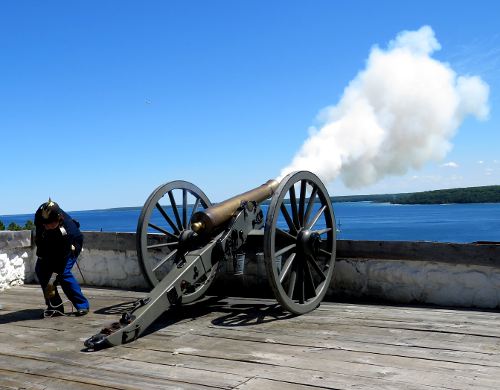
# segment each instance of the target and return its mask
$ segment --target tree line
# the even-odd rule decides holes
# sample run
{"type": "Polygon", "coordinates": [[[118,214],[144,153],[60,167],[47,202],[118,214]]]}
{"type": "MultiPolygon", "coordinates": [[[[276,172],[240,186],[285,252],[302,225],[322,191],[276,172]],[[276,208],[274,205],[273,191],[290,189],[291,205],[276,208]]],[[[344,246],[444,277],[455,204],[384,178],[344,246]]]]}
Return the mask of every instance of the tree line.
{"type": "Polygon", "coordinates": [[[443,190],[428,191],[410,194],[397,198],[395,203],[404,204],[438,204],[461,203],[500,203],[500,186],[483,186],[481,187],[459,188],[443,190]]]}
{"type": "Polygon", "coordinates": [[[6,230],[11,231],[32,230],[35,226],[32,220],[27,220],[23,227],[14,222],[11,222],[6,228],[4,224],[0,219],[0,231],[6,230]]]}
{"type": "Polygon", "coordinates": [[[370,195],[363,195],[343,196],[331,197],[333,202],[350,202],[367,201],[384,203],[403,204],[438,204],[461,203],[500,203],[500,185],[486,186],[448,189],[421,192],[392,194],[370,195]]]}

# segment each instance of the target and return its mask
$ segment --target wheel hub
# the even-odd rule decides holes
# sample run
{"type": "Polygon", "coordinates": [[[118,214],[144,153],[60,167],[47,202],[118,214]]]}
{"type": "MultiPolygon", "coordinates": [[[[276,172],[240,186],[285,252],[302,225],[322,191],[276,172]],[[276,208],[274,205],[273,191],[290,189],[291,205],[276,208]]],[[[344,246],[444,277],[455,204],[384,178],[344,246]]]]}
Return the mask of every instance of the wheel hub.
{"type": "Polygon", "coordinates": [[[297,247],[299,251],[306,255],[309,255],[315,257],[319,252],[321,245],[321,239],[320,235],[316,232],[306,229],[304,229],[299,232],[297,239],[297,247]]]}
{"type": "Polygon", "coordinates": [[[192,245],[193,238],[195,234],[195,232],[191,230],[183,230],[179,236],[178,249],[180,253],[184,253],[190,250],[192,245]]]}

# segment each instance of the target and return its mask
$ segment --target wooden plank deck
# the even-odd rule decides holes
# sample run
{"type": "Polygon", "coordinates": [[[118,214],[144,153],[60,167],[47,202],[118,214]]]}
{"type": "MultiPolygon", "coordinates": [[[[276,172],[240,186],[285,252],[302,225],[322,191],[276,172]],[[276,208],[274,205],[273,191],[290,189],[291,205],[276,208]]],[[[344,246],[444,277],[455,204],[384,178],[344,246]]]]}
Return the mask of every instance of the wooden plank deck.
{"type": "Polygon", "coordinates": [[[38,286],[29,285],[10,289],[0,293],[0,389],[243,389],[454,389],[500,389],[500,313],[496,312],[361,304],[325,303],[308,315],[293,317],[281,311],[274,301],[236,298],[213,298],[167,313],[154,324],[152,331],[133,343],[95,352],[85,352],[82,342],[119,317],[126,305],[143,295],[142,293],[105,289],[83,288],[91,303],[91,313],[83,317],[65,317],[39,319],[43,307],[41,293],[38,286]]]}

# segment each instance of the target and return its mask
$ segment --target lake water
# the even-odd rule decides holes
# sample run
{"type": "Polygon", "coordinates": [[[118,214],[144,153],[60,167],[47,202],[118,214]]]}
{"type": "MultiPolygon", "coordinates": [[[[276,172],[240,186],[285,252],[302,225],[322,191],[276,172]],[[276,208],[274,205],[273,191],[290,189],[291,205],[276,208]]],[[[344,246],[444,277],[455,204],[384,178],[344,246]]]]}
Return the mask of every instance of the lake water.
{"type": "MultiPolygon", "coordinates": [[[[461,204],[439,205],[397,205],[382,203],[360,202],[334,203],[334,210],[339,231],[338,238],[342,239],[365,240],[389,240],[455,242],[461,243],[479,241],[500,241],[500,204],[461,204]]],[[[73,211],[69,214],[81,223],[81,229],[86,230],[112,232],[135,232],[138,218],[140,213],[140,208],[134,209],[114,210],[73,211]]],[[[11,221],[23,226],[28,219],[33,220],[33,214],[0,216],[0,220],[7,226],[11,221]]],[[[278,225],[284,226],[284,221],[278,221],[278,225]]],[[[262,207],[266,213],[266,206],[262,207]]]]}

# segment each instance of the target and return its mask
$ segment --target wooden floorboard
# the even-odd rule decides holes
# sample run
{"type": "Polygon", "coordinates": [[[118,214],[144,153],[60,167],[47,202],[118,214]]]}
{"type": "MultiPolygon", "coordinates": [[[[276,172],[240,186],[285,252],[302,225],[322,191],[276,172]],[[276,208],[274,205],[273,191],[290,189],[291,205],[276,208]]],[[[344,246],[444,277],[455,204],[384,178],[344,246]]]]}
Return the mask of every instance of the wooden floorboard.
{"type": "Polygon", "coordinates": [[[339,389],[500,389],[500,313],[493,311],[458,310],[443,308],[344,303],[323,303],[317,310],[302,316],[292,316],[284,311],[272,300],[212,297],[164,314],[143,337],[132,343],[95,352],[86,352],[82,342],[119,317],[129,304],[145,293],[107,289],[83,288],[91,303],[91,313],[83,317],[64,317],[41,319],[43,300],[38,286],[28,284],[0,292],[0,389],[78,389],[85,390],[108,389],[339,389]]]}

